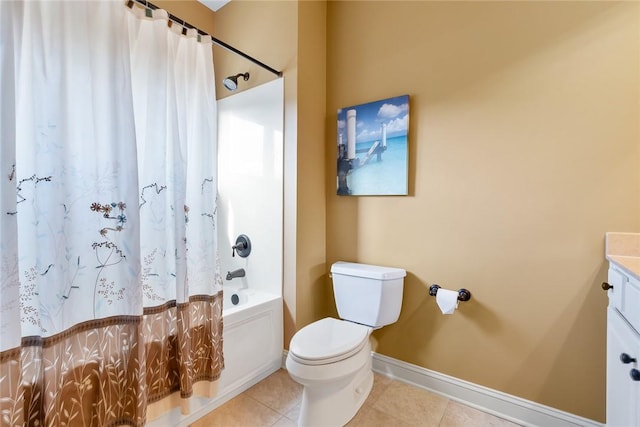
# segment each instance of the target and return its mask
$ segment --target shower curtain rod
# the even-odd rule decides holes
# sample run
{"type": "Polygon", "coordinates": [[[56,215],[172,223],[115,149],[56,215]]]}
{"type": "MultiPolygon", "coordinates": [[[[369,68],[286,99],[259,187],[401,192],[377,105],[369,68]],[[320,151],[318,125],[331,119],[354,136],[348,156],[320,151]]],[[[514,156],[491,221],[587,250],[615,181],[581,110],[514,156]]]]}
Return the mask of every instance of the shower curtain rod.
{"type": "MultiPolygon", "coordinates": [[[[273,68],[254,58],[234,47],[221,40],[220,40],[179,18],[174,15],[167,12],[170,20],[179,24],[186,28],[194,29],[202,36],[211,36],[212,42],[250,61],[276,75],[281,78],[284,73],[273,68]]],[[[128,0],[128,6],[132,7],[134,1],[150,9],[155,10],[161,8],[146,0],[128,0]]]]}

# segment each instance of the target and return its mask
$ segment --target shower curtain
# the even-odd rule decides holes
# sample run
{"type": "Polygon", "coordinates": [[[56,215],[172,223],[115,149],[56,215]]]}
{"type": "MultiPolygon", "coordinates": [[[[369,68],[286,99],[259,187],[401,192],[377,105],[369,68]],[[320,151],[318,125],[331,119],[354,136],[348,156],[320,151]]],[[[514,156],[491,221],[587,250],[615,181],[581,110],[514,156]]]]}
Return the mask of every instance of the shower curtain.
{"type": "Polygon", "coordinates": [[[217,379],[223,367],[222,348],[222,299],[216,235],[216,114],[211,39],[169,24],[164,11],[150,11],[118,1],[78,2],[50,1],[0,2],[0,426],[87,426],[144,425],[147,405],[179,390],[181,397],[191,396],[194,382],[217,379]]]}

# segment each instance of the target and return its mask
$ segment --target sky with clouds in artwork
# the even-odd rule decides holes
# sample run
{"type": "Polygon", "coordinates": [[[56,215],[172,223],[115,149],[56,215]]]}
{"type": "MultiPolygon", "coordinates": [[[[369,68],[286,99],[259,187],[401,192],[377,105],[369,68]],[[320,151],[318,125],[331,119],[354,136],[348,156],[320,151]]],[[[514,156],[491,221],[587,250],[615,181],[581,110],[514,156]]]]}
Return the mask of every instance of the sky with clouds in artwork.
{"type": "Polygon", "coordinates": [[[342,134],[343,143],[347,143],[346,112],[352,109],[356,109],[356,143],[373,141],[381,139],[381,127],[383,123],[387,125],[387,138],[391,138],[399,136],[406,136],[408,128],[409,100],[409,95],[395,97],[360,105],[339,109],[337,113],[338,127],[338,134],[342,134]]]}

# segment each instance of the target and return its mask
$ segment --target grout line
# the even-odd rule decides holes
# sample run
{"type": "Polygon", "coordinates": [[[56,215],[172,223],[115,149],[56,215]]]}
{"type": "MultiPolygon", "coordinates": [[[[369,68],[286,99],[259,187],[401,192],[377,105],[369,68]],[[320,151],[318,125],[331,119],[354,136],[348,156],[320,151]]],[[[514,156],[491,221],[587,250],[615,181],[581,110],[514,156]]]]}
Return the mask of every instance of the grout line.
{"type": "Polygon", "coordinates": [[[288,419],[285,415],[282,416],[276,420],[271,424],[267,427],[272,427],[278,424],[279,423],[284,419],[288,419]]]}

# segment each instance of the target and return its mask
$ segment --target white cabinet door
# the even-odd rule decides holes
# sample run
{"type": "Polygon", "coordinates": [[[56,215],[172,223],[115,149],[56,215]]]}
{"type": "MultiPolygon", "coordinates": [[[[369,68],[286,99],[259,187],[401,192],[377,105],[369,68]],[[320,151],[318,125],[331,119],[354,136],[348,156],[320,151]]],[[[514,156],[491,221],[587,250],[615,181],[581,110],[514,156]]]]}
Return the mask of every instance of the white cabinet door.
{"type": "Polygon", "coordinates": [[[609,299],[609,306],[612,306],[618,310],[622,310],[623,300],[623,295],[628,279],[627,277],[615,268],[610,267],[608,273],[608,282],[612,287],[607,291],[609,299]]]}
{"type": "Polygon", "coordinates": [[[631,375],[633,369],[640,370],[639,359],[640,361],[640,337],[622,317],[616,310],[610,307],[607,313],[607,418],[607,427],[640,427],[640,381],[634,380],[631,375]],[[625,364],[621,359],[623,353],[628,356],[625,364]],[[636,359],[633,362],[627,359],[636,359]]]}

